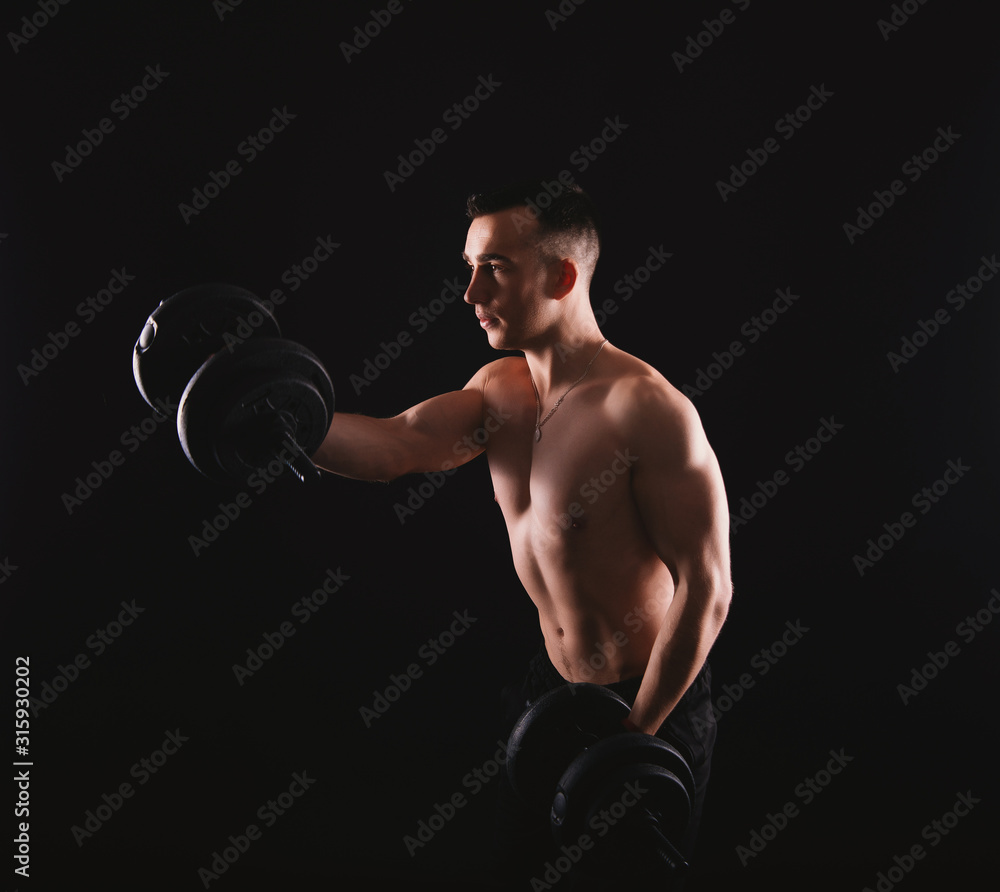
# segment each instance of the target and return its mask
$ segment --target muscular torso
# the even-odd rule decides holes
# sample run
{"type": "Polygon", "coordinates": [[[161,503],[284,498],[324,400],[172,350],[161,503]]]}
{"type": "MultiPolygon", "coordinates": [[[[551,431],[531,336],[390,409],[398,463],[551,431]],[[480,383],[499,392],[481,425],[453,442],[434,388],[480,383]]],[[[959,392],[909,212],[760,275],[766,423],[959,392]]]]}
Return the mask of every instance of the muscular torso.
{"type": "Polygon", "coordinates": [[[486,447],[497,502],[505,518],[517,574],[536,606],[548,655],[567,680],[608,683],[642,675],[675,587],[671,573],[655,551],[644,528],[633,493],[633,471],[640,457],[630,432],[639,421],[628,408],[629,378],[652,375],[669,387],[651,368],[624,353],[609,350],[602,372],[578,385],[542,428],[541,441],[535,441],[536,401],[525,360],[512,357],[494,364],[484,388],[487,427],[492,429],[486,447]]]}

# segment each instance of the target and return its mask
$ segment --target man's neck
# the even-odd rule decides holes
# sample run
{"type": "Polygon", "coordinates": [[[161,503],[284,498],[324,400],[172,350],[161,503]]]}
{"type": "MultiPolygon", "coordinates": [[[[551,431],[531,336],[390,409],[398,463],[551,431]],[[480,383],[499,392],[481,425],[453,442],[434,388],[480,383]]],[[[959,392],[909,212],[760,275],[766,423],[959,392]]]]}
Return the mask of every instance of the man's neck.
{"type": "Polygon", "coordinates": [[[525,355],[533,381],[543,407],[555,401],[590,369],[604,346],[606,340],[595,324],[585,335],[564,336],[560,339],[552,340],[540,347],[525,349],[525,355]]]}

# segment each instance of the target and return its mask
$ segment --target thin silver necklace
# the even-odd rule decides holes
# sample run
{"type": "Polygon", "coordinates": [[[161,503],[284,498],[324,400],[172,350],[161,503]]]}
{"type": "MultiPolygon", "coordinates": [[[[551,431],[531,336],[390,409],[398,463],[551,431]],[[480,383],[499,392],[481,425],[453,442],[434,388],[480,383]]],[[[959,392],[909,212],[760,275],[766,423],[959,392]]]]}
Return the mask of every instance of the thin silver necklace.
{"type": "Polygon", "coordinates": [[[547,414],[544,419],[541,419],[540,400],[536,385],[529,371],[529,378],[532,384],[536,400],[536,412],[535,441],[539,442],[542,436],[541,428],[557,410],[563,401],[574,388],[583,381],[595,361],[606,343],[608,343],[608,339],[605,337],[594,356],[590,361],[582,375],[576,380],[556,402],[552,408],[547,414]]]}

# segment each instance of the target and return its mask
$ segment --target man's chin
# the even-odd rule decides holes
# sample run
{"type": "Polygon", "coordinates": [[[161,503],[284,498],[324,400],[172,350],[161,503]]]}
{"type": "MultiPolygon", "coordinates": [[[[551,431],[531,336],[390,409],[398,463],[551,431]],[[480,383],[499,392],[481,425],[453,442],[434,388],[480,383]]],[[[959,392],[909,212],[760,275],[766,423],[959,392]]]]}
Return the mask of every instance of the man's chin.
{"type": "Polygon", "coordinates": [[[489,345],[494,349],[500,351],[524,351],[523,347],[506,327],[495,323],[493,327],[485,329],[489,345]]]}
{"type": "Polygon", "coordinates": [[[519,351],[523,349],[506,338],[501,336],[489,337],[489,344],[494,350],[501,351],[519,351]]]}

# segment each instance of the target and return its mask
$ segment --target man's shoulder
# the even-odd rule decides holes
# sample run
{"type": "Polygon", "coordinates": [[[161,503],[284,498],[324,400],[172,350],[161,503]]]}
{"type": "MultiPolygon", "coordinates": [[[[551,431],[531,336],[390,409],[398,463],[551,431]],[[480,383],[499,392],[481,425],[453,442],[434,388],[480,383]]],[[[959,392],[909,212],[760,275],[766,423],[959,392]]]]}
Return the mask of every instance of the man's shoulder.
{"type": "Polygon", "coordinates": [[[528,375],[527,363],[523,355],[511,355],[494,360],[481,367],[471,378],[468,386],[477,387],[482,390],[491,382],[501,383],[506,380],[511,380],[528,375]]]}
{"type": "Polygon", "coordinates": [[[650,364],[630,354],[619,351],[616,371],[609,393],[609,403],[620,413],[622,422],[629,426],[672,428],[677,431],[701,424],[696,410],[690,399],[671,383],[666,377],[650,364]]]}
{"type": "Polygon", "coordinates": [[[665,410],[681,411],[692,405],[690,400],[657,369],[645,361],[623,351],[617,351],[615,365],[611,376],[613,389],[616,397],[626,405],[638,405],[651,408],[660,406],[665,410]]]}

